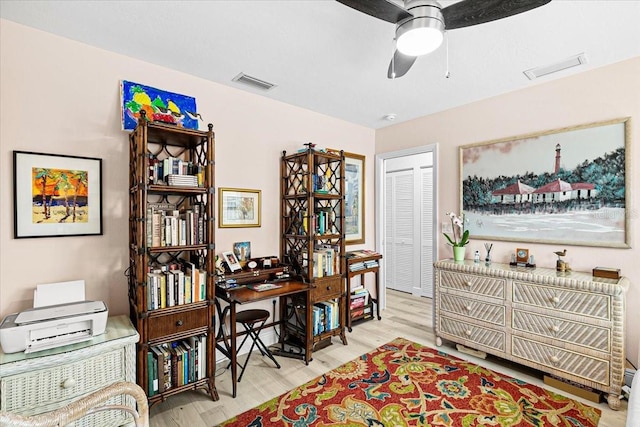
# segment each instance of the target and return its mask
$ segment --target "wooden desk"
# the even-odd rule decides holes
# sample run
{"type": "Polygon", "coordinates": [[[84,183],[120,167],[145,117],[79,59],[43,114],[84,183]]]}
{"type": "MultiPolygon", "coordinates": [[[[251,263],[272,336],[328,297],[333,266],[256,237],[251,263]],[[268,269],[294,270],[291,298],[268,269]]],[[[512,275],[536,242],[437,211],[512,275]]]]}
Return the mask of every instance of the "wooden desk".
{"type": "Polygon", "coordinates": [[[228,357],[231,362],[232,388],[232,395],[235,399],[237,392],[237,337],[243,334],[238,334],[236,326],[236,319],[237,305],[249,304],[249,303],[279,298],[280,302],[280,315],[278,320],[265,325],[266,328],[280,323],[281,332],[279,336],[283,336],[283,326],[282,322],[285,318],[285,303],[284,298],[290,295],[304,293],[308,305],[309,303],[309,293],[310,285],[297,281],[285,281],[277,283],[282,287],[270,290],[258,292],[243,286],[231,289],[224,289],[218,286],[216,288],[216,297],[230,303],[224,310],[216,299],[216,310],[220,324],[216,333],[216,348],[228,357]],[[224,321],[228,311],[230,316],[229,335],[225,333],[223,327],[224,321]],[[219,344],[221,340],[225,345],[219,344]]]}
{"type": "Polygon", "coordinates": [[[352,330],[351,305],[351,279],[356,276],[360,276],[361,285],[365,287],[364,274],[370,272],[374,274],[375,290],[375,299],[370,295],[371,301],[376,305],[376,313],[378,320],[381,320],[379,298],[380,289],[379,284],[379,263],[382,258],[381,254],[374,253],[364,256],[355,255],[349,256],[353,252],[348,252],[346,261],[347,265],[347,276],[346,274],[347,288],[346,321],[347,327],[350,333],[352,330]],[[354,264],[368,261],[376,261],[375,266],[374,266],[353,271],[351,269],[354,264]]]}

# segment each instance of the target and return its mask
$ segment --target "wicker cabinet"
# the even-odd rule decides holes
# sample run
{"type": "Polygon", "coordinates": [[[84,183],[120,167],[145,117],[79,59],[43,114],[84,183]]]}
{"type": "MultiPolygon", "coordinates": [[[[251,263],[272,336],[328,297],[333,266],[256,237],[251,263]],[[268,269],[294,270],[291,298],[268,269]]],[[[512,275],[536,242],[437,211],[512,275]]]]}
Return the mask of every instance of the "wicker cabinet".
{"type": "MultiPolygon", "coordinates": [[[[115,316],[108,319],[105,333],[85,342],[28,354],[22,353],[4,354],[0,349],[0,410],[24,416],[39,415],[61,408],[88,394],[120,381],[135,381],[135,344],[140,337],[126,316],[115,316]]],[[[72,426],[119,426],[134,420],[123,411],[105,411],[88,415],[69,425],[72,426]]],[[[122,395],[111,398],[106,404],[113,405],[123,405],[135,409],[135,402],[132,398],[122,395]]]]}
{"type": "Polygon", "coordinates": [[[137,382],[147,393],[151,405],[181,391],[203,388],[208,391],[214,401],[218,399],[214,381],[215,361],[215,336],[212,323],[215,315],[214,275],[208,272],[215,272],[214,239],[214,134],[212,125],[205,131],[186,129],[163,123],[149,122],[143,116],[130,136],[129,254],[129,285],[130,317],[142,337],[137,349],[137,382]]]}
{"type": "Polygon", "coordinates": [[[331,343],[331,337],[339,336],[343,344],[347,344],[345,329],[346,311],[345,264],[344,197],[345,175],[344,156],[342,152],[331,152],[317,151],[310,147],[291,155],[283,151],[281,163],[281,256],[304,281],[313,284],[307,301],[291,301],[285,314],[289,320],[288,336],[283,338],[304,344],[304,358],[309,362],[313,351],[331,343]]]}
{"type": "Polygon", "coordinates": [[[582,384],[607,393],[609,406],[619,410],[621,390],[624,377],[625,297],[628,281],[625,277],[619,280],[595,278],[590,273],[572,272],[560,273],[552,269],[512,267],[507,264],[480,264],[471,262],[436,261],[435,326],[436,342],[440,345],[443,338],[582,384]]]}

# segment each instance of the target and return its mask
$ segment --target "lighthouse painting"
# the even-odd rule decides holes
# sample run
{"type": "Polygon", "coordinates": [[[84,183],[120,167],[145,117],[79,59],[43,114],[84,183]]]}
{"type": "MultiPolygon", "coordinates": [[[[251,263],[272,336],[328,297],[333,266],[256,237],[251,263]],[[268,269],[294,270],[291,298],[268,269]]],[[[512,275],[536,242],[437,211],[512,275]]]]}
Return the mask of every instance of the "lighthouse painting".
{"type": "Polygon", "coordinates": [[[472,238],[480,239],[625,248],[629,247],[628,232],[629,215],[626,207],[629,191],[627,152],[629,140],[629,118],[613,120],[464,146],[460,148],[461,192],[461,204],[472,238]]]}

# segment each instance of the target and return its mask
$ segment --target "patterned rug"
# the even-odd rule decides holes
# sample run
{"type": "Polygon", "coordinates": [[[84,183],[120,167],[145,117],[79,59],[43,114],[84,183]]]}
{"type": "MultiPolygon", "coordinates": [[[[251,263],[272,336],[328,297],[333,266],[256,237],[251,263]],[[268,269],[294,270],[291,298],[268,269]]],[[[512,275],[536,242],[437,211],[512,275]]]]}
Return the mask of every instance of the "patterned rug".
{"type": "Polygon", "coordinates": [[[295,427],[314,426],[379,426],[392,427],[415,426],[564,426],[568,427],[597,426],[601,415],[600,410],[544,389],[498,373],[402,338],[396,339],[307,383],[224,422],[221,426],[230,427],[289,426],[295,427]]]}

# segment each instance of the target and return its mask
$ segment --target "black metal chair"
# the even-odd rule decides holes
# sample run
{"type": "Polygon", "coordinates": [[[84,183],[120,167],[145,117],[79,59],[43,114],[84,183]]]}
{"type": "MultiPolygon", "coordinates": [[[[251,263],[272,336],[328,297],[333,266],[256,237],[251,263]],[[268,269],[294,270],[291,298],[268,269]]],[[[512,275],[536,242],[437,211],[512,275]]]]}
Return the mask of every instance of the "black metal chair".
{"type": "MultiPolygon", "coordinates": [[[[276,360],[271,352],[261,339],[259,336],[259,332],[264,326],[270,315],[267,310],[259,309],[250,309],[248,310],[241,311],[236,314],[236,323],[240,324],[244,327],[246,334],[242,342],[237,348],[238,353],[248,339],[251,338],[252,342],[244,364],[238,363],[241,368],[241,371],[237,381],[240,382],[244,372],[247,366],[252,353],[255,346],[257,346],[263,356],[267,357],[273,361],[277,368],[280,368],[280,364],[276,360]]],[[[227,368],[231,366],[230,362],[227,368]]]]}

